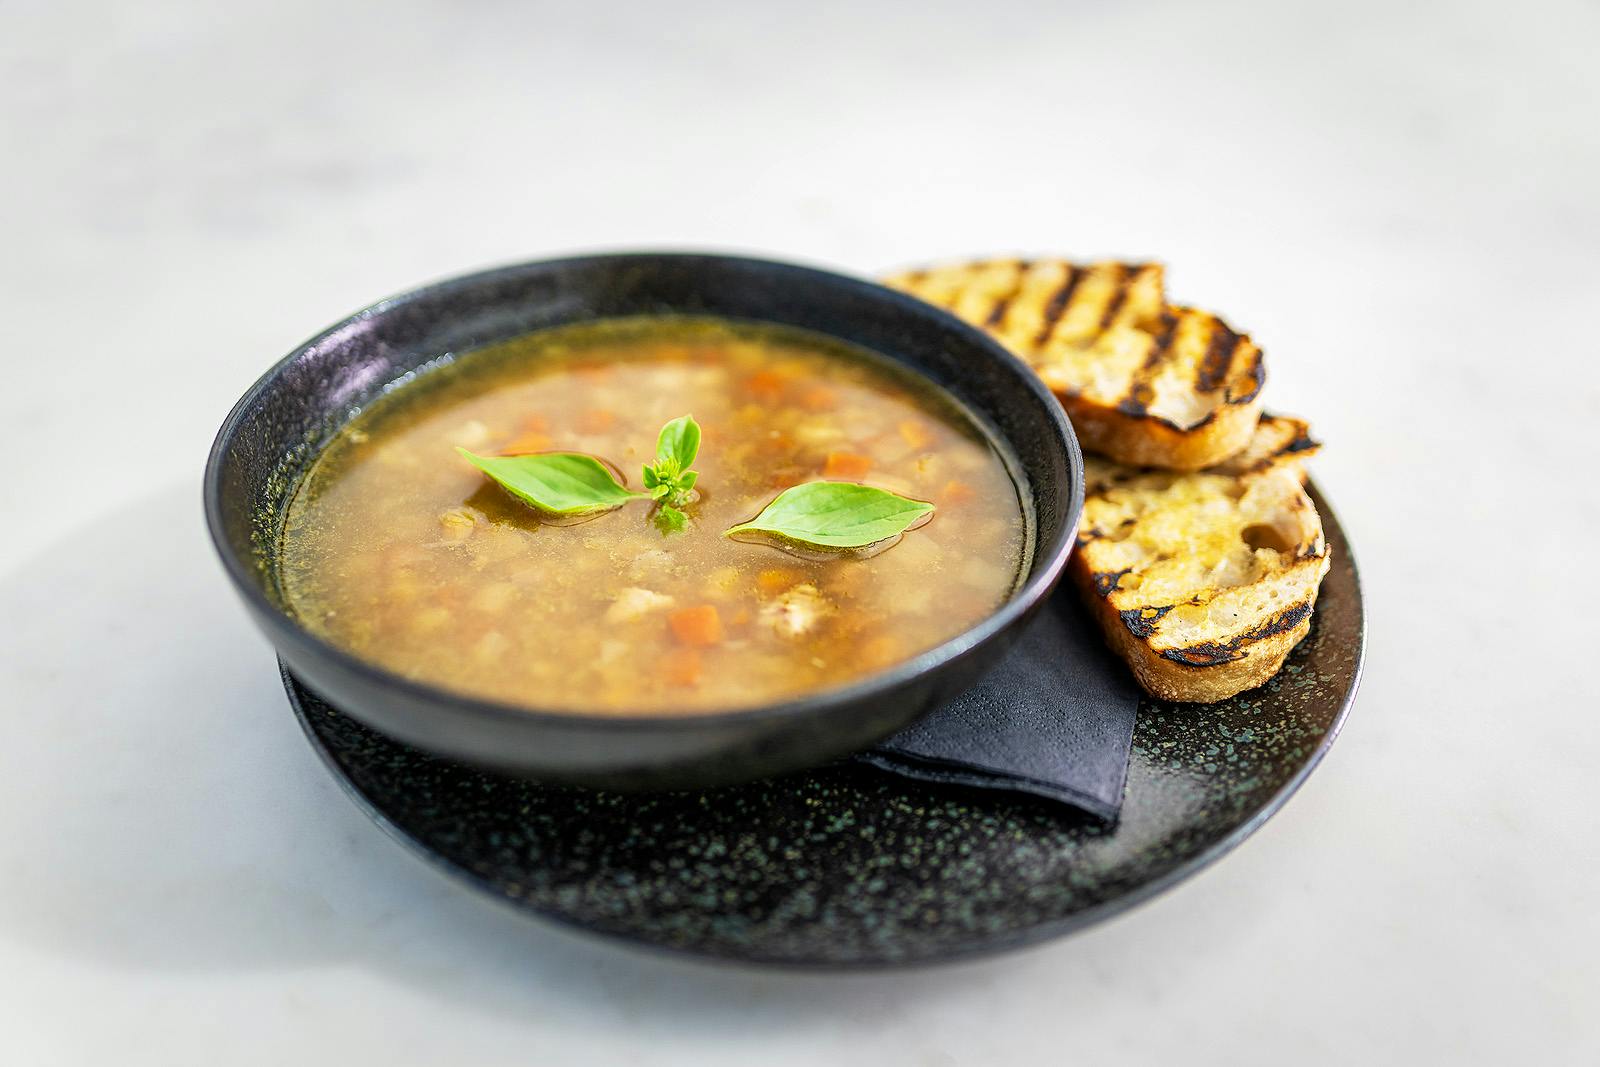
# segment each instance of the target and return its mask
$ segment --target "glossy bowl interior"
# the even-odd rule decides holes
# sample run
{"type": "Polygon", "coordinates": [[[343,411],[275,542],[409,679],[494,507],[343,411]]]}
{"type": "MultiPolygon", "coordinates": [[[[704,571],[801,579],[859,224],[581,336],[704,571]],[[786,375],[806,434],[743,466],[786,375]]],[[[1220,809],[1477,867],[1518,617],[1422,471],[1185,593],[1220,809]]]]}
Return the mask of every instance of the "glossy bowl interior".
{"type": "Polygon", "coordinates": [[[930,305],[869,282],[782,263],[719,255],[638,254],[596,256],[529,263],[460,277],[393,297],[353,315],[293,351],[249,390],[222,425],[203,482],[207,522],[226,571],[288,668],[328,701],[377,730],[429,751],[535,777],[610,788],[690,788],[754,778],[815,765],[881,740],[962,691],[1002,654],[1060,577],[1082,505],[1083,479],[1079,448],[1060,407],[1026,367],[979,331],[930,305]],[[1010,465],[1033,524],[1025,581],[986,621],[943,644],[858,682],[775,705],[683,717],[573,715],[478,700],[409,680],[353,656],[307,631],[282,604],[276,586],[276,558],[283,517],[299,481],[328,440],[372,399],[449,358],[540,329],[619,316],[678,313],[798,326],[866,347],[918,372],[955,396],[988,431],[1010,465]]]}

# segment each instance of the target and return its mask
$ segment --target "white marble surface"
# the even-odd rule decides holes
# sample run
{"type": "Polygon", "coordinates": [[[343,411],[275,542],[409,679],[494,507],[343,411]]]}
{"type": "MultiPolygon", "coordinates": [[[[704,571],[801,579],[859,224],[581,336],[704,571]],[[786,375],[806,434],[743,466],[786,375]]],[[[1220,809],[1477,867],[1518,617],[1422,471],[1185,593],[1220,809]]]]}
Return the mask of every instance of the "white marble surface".
{"type": "Polygon", "coordinates": [[[1600,15],[1595,3],[1256,5],[670,5],[471,3],[53,4],[23,0],[0,7],[0,457],[0,1059],[9,1064],[622,1063],[762,1064],[1592,1062],[1600,1042],[1600,835],[1593,612],[1600,385],[1593,318],[1600,289],[1600,15]],[[578,249],[676,245],[754,250],[865,272],[933,257],[1008,250],[1161,257],[1179,298],[1223,309],[1267,346],[1275,407],[1311,416],[1330,446],[1314,467],[1355,540],[1368,588],[1372,636],[1365,690],[1333,756],[1283,813],[1224,863],[1136,912],[1062,943],[980,963],[900,974],[800,976],[664,960],[525,921],[464,893],[380,835],[324,775],[285,709],[269,652],[226,590],[199,525],[198,472],[215,425],[252,378],[303,336],[375,296],[486,263],[578,249]]]}

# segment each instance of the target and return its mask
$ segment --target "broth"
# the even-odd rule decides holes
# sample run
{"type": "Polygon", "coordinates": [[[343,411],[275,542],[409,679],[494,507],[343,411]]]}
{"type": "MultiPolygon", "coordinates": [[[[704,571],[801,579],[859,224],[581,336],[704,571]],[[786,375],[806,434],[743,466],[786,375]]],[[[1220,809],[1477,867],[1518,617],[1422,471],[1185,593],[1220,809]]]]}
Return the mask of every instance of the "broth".
{"type": "Polygon", "coordinates": [[[591,714],[687,714],[761,705],[854,681],[938,645],[988,617],[1015,589],[1028,546],[1029,523],[1007,466],[969,417],[943,393],[878,356],[803,330],[704,319],[630,318],[537,333],[470,354],[391,391],[354,419],[316,460],[289,507],[281,547],[280,590],[306,627],[356,655],[412,679],[499,702],[591,714]],[[697,500],[685,531],[664,535],[643,503],[558,525],[507,493],[456,454],[457,445],[485,454],[580,451],[613,463],[636,491],[663,422],[691,412],[702,428],[697,500]],[[861,482],[936,505],[933,519],[879,553],[801,553],[721,536],[757,513],[786,487],[818,479],[861,482]]]}

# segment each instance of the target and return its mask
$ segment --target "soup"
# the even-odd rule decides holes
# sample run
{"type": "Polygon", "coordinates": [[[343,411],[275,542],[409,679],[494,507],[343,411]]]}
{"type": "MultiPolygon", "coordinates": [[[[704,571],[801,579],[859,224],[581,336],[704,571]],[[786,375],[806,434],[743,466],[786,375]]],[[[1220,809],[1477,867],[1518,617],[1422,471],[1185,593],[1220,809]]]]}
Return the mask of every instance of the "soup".
{"type": "Polygon", "coordinates": [[[282,596],[307,627],[357,656],[412,679],[498,702],[589,714],[690,714],[760,705],[851,682],[940,644],[983,620],[1007,599],[1019,581],[1032,530],[1006,462],[950,397],[878,356],[807,331],[677,317],[622,319],[543,332],[477,351],[392,390],[351,421],[311,467],[287,513],[278,575],[282,596]],[[658,432],[687,412],[701,431],[693,486],[681,496],[625,503],[594,514],[560,516],[531,506],[462,457],[577,455],[599,459],[629,491],[641,491],[641,466],[657,459],[658,432]],[[934,505],[902,534],[849,550],[776,536],[725,533],[814,482],[850,483],[888,491],[873,497],[934,505]]]}

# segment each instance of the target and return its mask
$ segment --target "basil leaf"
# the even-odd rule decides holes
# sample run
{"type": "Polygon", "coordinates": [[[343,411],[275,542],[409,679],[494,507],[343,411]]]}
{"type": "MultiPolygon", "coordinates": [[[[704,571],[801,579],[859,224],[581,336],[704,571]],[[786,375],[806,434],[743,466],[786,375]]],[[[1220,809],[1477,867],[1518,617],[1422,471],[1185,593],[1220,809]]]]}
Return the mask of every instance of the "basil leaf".
{"type": "Polygon", "coordinates": [[[539,510],[558,515],[572,515],[608,510],[645,495],[630,492],[617,481],[611,470],[592,456],[575,453],[546,453],[508,457],[485,457],[458,447],[458,452],[510,493],[539,510]]]}
{"type": "Polygon", "coordinates": [[[689,414],[670,421],[663,427],[658,436],[656,463],[643,465],[642,474],[645,488],[651,491],[651,498],[671,505],[680,506],[692,502],[691,492],[698,476],[697,472],[688,469],[698,453],[701,437],[700,428],[689,414]]]}
{"type": "Polygon", "coordinates": [[[905,498],[891,492],[853,483],[820,481],[802,484],[785,490],[753,519],[726,530],[725,537],[747,531],[773,534],[807,544],[830,548],[860,548],[895,536],[927,519],[935,509],[932,504],[905,498]]]}
{"type": "Polygon", "coordinates": [[[701,429],[689,414],[665,423],[658,437],[657,454],[657,470],[664,480],[672,480],[688,470],[696,458],[701,440],[701,429]]]}

